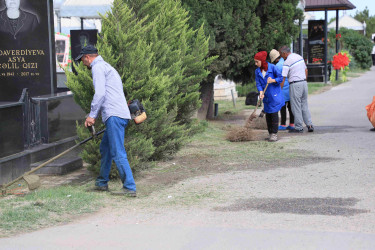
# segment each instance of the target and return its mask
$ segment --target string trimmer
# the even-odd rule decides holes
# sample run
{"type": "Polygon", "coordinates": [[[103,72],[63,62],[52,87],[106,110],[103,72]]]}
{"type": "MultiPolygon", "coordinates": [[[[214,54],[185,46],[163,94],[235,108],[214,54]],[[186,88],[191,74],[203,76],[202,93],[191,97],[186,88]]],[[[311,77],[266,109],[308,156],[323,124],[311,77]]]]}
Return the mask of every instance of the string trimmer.
{"type": "Polygon", "coordinates": [[[95,130],[94,126],[91,126],[87,128],[91,131],[92,136],[78,143],[72,147],[68,149],[54,157],[41,164],[37,167],[25,173],[11,182],[6,184],[2,186],[2,195],[6,195],[6,188],[12,185],[18,181],[22,179],[27,183],[29,190],[33,190],[41,186],[39,175],[31,175],[31,174],[59,158],[76,148],[82,145],[103,133],[106,130],[104,129],[95,134],[95,130]]]}

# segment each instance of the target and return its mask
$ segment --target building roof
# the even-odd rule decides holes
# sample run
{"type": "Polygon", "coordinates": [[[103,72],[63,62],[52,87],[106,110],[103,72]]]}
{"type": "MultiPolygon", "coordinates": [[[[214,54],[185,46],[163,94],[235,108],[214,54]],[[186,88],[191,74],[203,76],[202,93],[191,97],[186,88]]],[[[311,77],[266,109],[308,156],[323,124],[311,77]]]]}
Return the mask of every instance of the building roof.
{"type": "Polygon", "coordinates": [[[100,18],[100,17],[99,13],[104,14],[108,11],[110,11],[113,1],[114,0],[65,0],[61,6],[60,9],[59,17],[69,17],[92,18],[100,18]]]}
{"type": "MultiPolygon", "coordinates": [[[[339,28],[343,27],[348,29],[357,30],[363,30],[365,29],[363,24],[357,20],[352,17],[348,15],[344,15],[339,18],[339,28]]],[[[336,28],[336,24],[337,23],[333,22],[328,25],[328,29],[334,29],[336,28]]]]}
{"type": "Polygon", "coordinates": [[[349,10],[354,9],[357,7],[348,0],[305,0],[305,11],[323,11],[327,9],[328,10],[349,10]]]}

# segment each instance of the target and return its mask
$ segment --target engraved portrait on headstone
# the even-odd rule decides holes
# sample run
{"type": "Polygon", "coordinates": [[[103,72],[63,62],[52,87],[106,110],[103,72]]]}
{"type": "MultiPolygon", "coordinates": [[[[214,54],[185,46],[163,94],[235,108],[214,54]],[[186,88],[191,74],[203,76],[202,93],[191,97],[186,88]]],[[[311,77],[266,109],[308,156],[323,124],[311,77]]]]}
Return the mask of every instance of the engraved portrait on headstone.
{"type": "MultiPolygon", "coordinates": [[[[76,58],[80,53],[82,48],[86,46],[87,45],[91,45],[95,46],[97,41],[98,30],[96,29],[92,29],[88,30],[72,30],[70,31],[71,39],[71,54],[72,58],[76,58]]],[[[72,67],[73,72],[76,73],[75,69],[76,68],[72,67]]]]}
{"type": "Polygon", "coordinates": [[[90,30],[72,30],[70,31],[71,37],[71,44],[72,58],[76,58],[80,53],[81,49],[87,45],[91,45],[95,46],[97,41],[97,38],[98,30],[94,29],[90,30]]]}
{"type": "MultiPolygon", "coordinates": [[[[76,54],[78,55],[83,47],[90,44],[90,38],[89,33],[84,31],[80,31],[78,35],[79,39],[79,43],[76,43],[74,46],[74,52],[75,56],[76,54]]],[[[74,36],[73,38],[75,38],[74,36]]]]}
{"type": "Polygon", "coordinates": [[[16,40],[29,34],[30,33],[34,32],[36,28],[39,24],[38,18],[38,14],[35,13],[35,10],[30,10],[25,8],[21,8],[21,0],[2,0],[5,4],[5,8],[0,11],[0,32],[7,34],[16,40]]]}

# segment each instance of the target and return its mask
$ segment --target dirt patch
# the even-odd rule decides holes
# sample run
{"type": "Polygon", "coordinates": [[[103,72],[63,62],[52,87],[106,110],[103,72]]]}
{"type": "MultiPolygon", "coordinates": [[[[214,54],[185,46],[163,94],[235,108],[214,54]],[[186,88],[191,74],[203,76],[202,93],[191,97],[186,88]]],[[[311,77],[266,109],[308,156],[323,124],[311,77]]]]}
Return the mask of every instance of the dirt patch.
{"type": "Polygon", "coordinates": [[[239,171],[267,171],[279,168],[291,168],[302,167],[306,165],[322,162],[327,162],[337,160],[333,158],[315,157],[302,157],[308,153],[300,150],[298,153],[299,157],[281,160],[269,159],[260,160],[253,158],[254,159],[249,158],[247,163],[239,162],[234,159],[232,162],[224,162],[220,159],[214,157],[202,155],[188,155],[177,157],[170,161],[159,163],[157,168],[156,168],[140,173],[137,180],[138,192],[141,196],[145,196],[149,195],[154,191],[170,187],[181,181],[194,177],[220,173],[239,171]]]}
{"type": "Polygon", "coordinates": [[[232,142],[252,141],[257,141],[264,140],[268,134],[268,132],[263,130],[256,130],[251,128],[245,127],[237,127],[239,126],[228,129],[228,132],[226,136],[226,139],[232,142]]]}
{"type": "Polygon", "coordinates": [[[239,200],[234,204],[226,207],[217,207],[212,210],[215,211],[239,211],[254,210],[267,213],[281,213],[304,214],[310,215],[349,216],[369,212],[368,210],[352,208],[360,201],[355,198],[263,198],[265,199],[253,198],[255,199],[239,200]]]}

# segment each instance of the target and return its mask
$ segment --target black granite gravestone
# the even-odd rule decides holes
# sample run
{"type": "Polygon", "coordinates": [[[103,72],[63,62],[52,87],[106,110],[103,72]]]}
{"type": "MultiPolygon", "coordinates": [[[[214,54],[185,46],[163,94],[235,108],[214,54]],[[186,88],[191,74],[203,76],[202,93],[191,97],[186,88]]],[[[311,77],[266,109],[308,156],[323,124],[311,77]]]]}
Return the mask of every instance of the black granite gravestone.
{"type": "MultiPolygon", "coordinates": [[[[84,46],[91,45],[95,46],[97,42],[97,38],[98,30],[94,29],[90,29],[92,30],[72,30],[70,31],[71,43],[71,55],[73,60],[79,55],[81,50],[84,46]]],[[[74,66],[72,68],[74,73],[76,73],[74,66]]]]}
{"type": "Polygon", "coordinates": [[[324,38],[325,35],[324,30],[324,20],[309,20],[308,23],[308,62],[307,66],[308,70],[308,81],[315,82],[324,82],[324,66],[323,62],[325,53],[324,38]]]}
{"type": "Polygon", "coordinates": [[[325,52],[324,45],[324,20],[309,20],[308,23],[308,63],[313,63],[317,64],[322,62],[324,58],[324,50],[325,52]]]}
{"type": "Polygon", "coordinates": [[[28,88],[31,97],[36,96],[55,93],[56,89],[55,58],[53,18],[53,0],[40,0],[36,1],[30,0],[0,0],[0,85],[1,89],[0,94],[0,102],[9,102],[18,101],[24,88],[28,88]]]}

